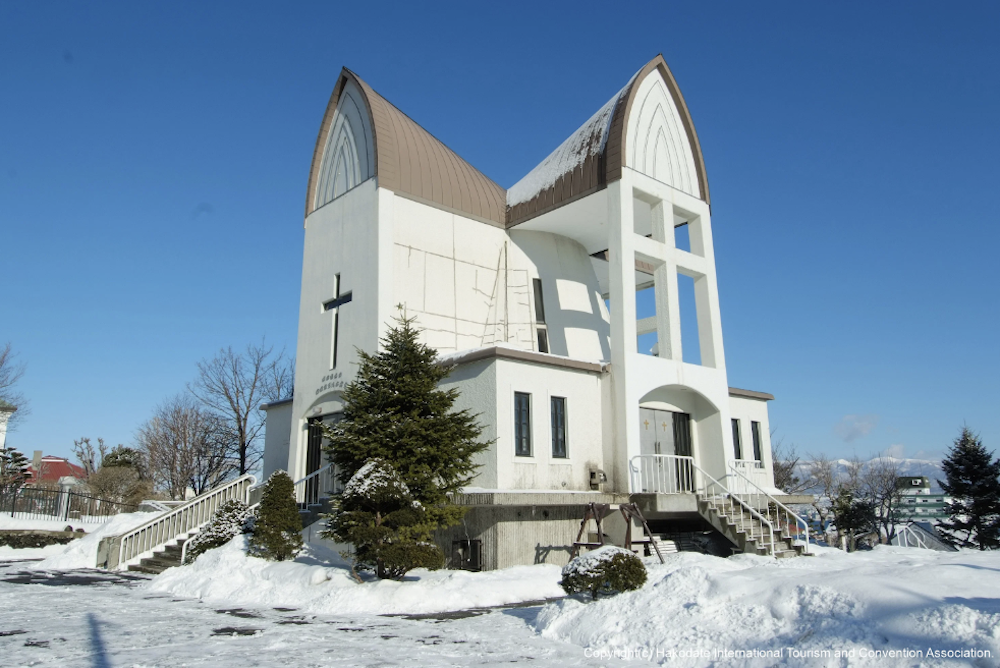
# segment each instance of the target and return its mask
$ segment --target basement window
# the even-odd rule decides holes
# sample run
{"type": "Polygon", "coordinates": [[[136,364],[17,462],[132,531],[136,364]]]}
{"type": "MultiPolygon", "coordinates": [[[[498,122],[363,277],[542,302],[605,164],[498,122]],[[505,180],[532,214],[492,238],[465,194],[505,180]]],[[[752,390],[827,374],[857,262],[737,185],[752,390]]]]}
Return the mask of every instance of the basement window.
{"type": "Polygon", "coordinates": [[[456,569],[474,571],[478,571],[482,570],[482,553],[481,540],[476,539],[474,540],[458,540],[452,542],[452,549],[451,568],[456,569]]]}

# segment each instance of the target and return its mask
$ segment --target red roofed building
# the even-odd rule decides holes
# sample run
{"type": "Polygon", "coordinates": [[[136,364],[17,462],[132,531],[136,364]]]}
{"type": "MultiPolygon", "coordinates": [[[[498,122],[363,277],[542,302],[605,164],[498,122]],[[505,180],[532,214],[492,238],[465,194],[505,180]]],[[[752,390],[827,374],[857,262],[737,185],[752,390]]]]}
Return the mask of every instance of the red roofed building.
{"type": "Polygon", "coordinates": [[[83,468],[70,462],[66,459],[54,456],[42,456],[41,451],[36,451],[32,461],[28,468],[28,476],[26,484],[31,485],[42,483],[58,483],[63,478],[68,477],[73,478],[77,481],[83,481],[86,477],[86,473],[83,468]]]}

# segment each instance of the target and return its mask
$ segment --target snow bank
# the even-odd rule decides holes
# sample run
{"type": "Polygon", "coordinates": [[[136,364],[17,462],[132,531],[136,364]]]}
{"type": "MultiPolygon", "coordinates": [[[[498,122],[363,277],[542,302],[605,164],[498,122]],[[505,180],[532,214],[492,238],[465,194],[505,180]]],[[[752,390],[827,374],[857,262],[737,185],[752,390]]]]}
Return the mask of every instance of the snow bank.
{"type": "Polygon", "coordinates": [[[97,551],[101,538],[118,535],[138,526],[149,520],[162,514],[161,512],[135,512],[116,515],[104,524],[96,527],[82,538],[60,547],[61,551],[48,557],[36,565],[37,569],[62,570],[85,568],[95,568],[97,561],[97,551]]]}
{"type": "Polygon", "coordinates": [[[41,559],[50,556],[62,553],[67,547],[67,545],[54,544],[39,548],[13,548],[9,546],[0,545],[0,561],[13,561],[31,559],[41,559]]]}
{"type": "Polygon", "coordinates": [[[83,523],[76,520],[43,519],[31,518],[16,518],[12,517],[8,514],[0,514],[0,530],[27,530],[50,531],[63,531],[67,526],[71,526],[73,530],[80,528],[88,532],[94,530],[100,526],[100,523],[83,523]]]}
{"type": "Polygon", "coordinates": [[[225,546],[205,553],[191,565],[169,569],[154,579],[148,587],[153,591],[242,605],[285,606],[318,613],[398,613],[419,614],[503,605],[565,595],[559,586],[560,568],[553,565],[522,566],[497,571],[478,573],[451,570],[427,571],[422,569],[411,572],[403,582],[389,581],[356,582],[346,568],[316,565],[308,552],[293,562],[271,562],[246,555],[246,536],[238,536],[225,546]]]}
{"type": "MultiPolygon", "coordinates": [[[[777,561],[769,558],[744,555],[724,559],[691,553],[668,554],[665,566],[654,559],[646,561],[649,578],[643,589],[592,602],[569,599],[545,605],[533,624],[544,636],[577,644],[600,656],[652,657],[653,661],[674,666],[749,665],[842,665],[835,656],[793,655],[797,652],[854,652],[849,665],[914,666],[917,656],[869,656],[871,652],[891,650],[919,651],[926,660],[927,650],[991,652],[982,665],[997,665],[1000,655],[1000,555],[968,551],[945,553],[910,548],[880,547],[871,552],[849,554],[819,547],[817,556],[777,561]],[[763,656],[717,654],[731,651],[771,652],[763,656]]],[[[935,656],[930,665],[974,665],[973,657],[943,660],[935,656]]]]}

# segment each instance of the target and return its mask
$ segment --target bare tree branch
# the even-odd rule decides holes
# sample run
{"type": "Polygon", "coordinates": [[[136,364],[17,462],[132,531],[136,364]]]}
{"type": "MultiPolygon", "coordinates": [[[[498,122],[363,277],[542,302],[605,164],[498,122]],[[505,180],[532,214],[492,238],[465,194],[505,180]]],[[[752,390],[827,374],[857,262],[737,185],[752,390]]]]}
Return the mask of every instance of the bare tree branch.
{"type": "Polygon", "coordinates": [[[97,449],[94,448],[89,437],[83,437],[78,440],[74,440],[74,444],[72,449],[73,453],[84,469],[86,478],[88,478],[101,467],[108,450],[104,442],[103,438],[98,438],[98,445],[97,449]]]}
{"type": "Polygon", "coordinates": [[[230,457],[231,437],[223,420],[195,403],[191,397],[180,395],[159,406],[151,419],[141,426],[137,434],[137,443],[144,456],[154,483],[175,499],[183,499],[190,487],[197,495],[218,485],[231,475],[236,468],[235,461],[230,457]]]}
{"type": "Polygon", "coordinates": [[[22,394],[16,390],[16,385],[25,373],[25,365],[17,361],[17,355],[13,352],[12,345],[8,341],[0,350],[0,405],[7,404],[18,409],[10,414],[7,424],[7,431],[14,431],[18,426],[30,413],[28,402],[22,394]]]}
{"type": "Polygon", "coordinates": [[[235,454],[241,475],[255,468],[262,458],[261,439],[265,420],[258,409],[261,403],[273,401],[290,396],[293,384],[291,360],[285,357],[283,351],[274,354],[272,348],[263,339],[260,344],[251,344],[240,354],[229,347],[222,349],[213,359],[200,362],[198,379],[188,386],[189,391],[208,408],[228,423],[233,439],[235,454]]]}

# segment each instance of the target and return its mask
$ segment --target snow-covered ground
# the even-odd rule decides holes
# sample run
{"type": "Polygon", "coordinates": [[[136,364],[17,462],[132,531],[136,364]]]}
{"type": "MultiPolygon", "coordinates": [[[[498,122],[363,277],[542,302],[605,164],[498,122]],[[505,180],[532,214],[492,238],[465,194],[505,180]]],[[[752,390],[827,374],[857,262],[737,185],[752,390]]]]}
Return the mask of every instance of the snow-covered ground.
{"type": "Polygon", "coordinates": [[[325,565],[341,561],[334,554],[324,553],[321,547],[313,546],[294,562],[271,562],[246,555],[246,537],[240,535],[227,545],[201,555],[192,565],[167,570],[151,583],[150,591],[241,605],[296,607],[318,613],[399,613],[416,614],[490,607],[564,596],[559,584],[560,568],[552,565],[524,566],[483,573],[450,570],[428,571],[423,569],[411,572],[402,582],[388,580],[358,583],[347,568],[325,565]]]}
{"type": "Polygon", "coordinates": [[[668,555],[666,565],[648,558],[649,582],[640,590],[601,600],[565,599],[542,605],[492,611],[466,618],[406,619],[381,617],[374,613],[414,613],[488,607],[558,596],[559,568],[541,565],[484,573],[415,571],[405,582],[354,582],[347,570],[324,562],[334,556],[316,548],[294,562],[273,564],[244,555],[242,536],[225,547],[202,555],[193,565],[172,569],[153,579],[113,585],[70,586],[77,573],[41,572],[42,562],[29,565],[36,573],[13,584],[5,575],[30,564],[0,564],[0,656],[2,665],[280,665],[303,666],[336,665],[497,665],[510,662],[544,665],[616,665],[639,662],[676,666],[1000,666],[1000,553],[965,551],[950,553],[891,547],[851,554],[818,547],[817,556],[783,560],[745,555],[724,559],[691,553],[668,555]],[[227,626],[254,635],[233,637],[227,626]]]}
{"type": "Polygon", "coordinates": [[[635,656],[674,666],[772,665],[933,666],[1000,665],[1000,553],[943,553],[913,548],[879,547],[873,551],[848,554],[832,549],[816,548],[817,556],[783,560],[745,555],[724,559],[691,553],[669,555],[666,565],[647,563],[650,579],[641,590],[586,604],[572,598],[546,606],[532,624],[543,637],[567,641],[600,656],[635,656]]]}
{"type": "Polygon", "coordinates": [[[192,667],[243,668],[254,666],[336,667],[349,668],[372,666],[426,668],[446,666],[488,668],[524,664],[543,666],[581,666],[618,665],[585,657],[580,648],[536,635],[528,624],[540,608],[506,609],[468,617],[444,616],[427,620],[348,613],[319,615],[291,606],[240,606],[216,604],[149,591],[143,578],[129,583],[114,583],[114,578],[97,577],[97,583],[86,584],[87,574],[75,572],[35,572],[29,576],[19,575],[25,563],[0,563],[0,663],[4,668],[26,666],[144,668],[192,667]]]}

